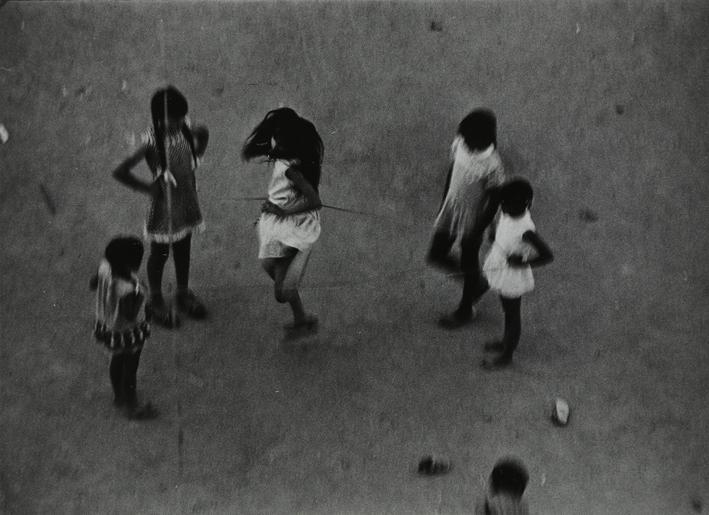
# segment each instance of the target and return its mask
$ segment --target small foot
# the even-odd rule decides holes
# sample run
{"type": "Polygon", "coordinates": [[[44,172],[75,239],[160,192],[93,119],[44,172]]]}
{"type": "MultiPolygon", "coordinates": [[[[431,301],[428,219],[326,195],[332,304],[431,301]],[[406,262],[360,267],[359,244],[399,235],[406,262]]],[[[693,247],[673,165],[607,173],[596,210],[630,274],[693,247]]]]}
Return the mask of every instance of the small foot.
{"type": "Polygon", "coordinates": [[[178,308],[190,317],[194,319],[203,319],[206,317],[207,313],[205,306],[191,290],[179,291],[176,297],[178,308]]]}
{"type": "Polygon", "coordinates": [[[481,365],[483,369],[490,371],[499,370],[506,368],[510,366],[512,362],[512,356],[505,354],[501,354],[494,358],[486,358],[483,360],[481,365]]]}
{"type": "Polygon", "coordinates": [[[285,334],[284,337],[285,340],[291,340],[300,338],[317,333],[318,329],[318,318],[312,315],[308,315],[304,320],[287,324],[284,327],[285,334]]]}
{"type": "Polygon", "coordinates": [[[150,420],[155,418],[158,416],[158,412],[156,408],[149,402],[142,405],[131,405],[125,409],[125,414],[128,419],[133,420],[150,420]]]}
{"type": "Polygon", "coordinates": [[[473,321],[477,317],[477,312],[474,307],[470,312],[462,312],[458,310],[449,315],[445,315],[439,319],[438,324],[441,327],[447,329],[457,329],[473,321]]]}
{"type": "Polygon", "coordinates": [[[153,322],[167,329],[178,328],[180,325],[180,319],[171,307],[166,304],[163,300],[151,300],[149,304],[146,307],[146,316],[153,322]]]}

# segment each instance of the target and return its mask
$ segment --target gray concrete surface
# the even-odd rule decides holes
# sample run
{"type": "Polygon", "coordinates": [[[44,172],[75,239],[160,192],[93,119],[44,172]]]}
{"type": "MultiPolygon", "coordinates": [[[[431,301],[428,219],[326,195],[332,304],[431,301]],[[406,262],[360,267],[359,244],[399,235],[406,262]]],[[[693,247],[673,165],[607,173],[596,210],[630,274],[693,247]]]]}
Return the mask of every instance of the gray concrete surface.
{"type": "Polygon", "coordinates": [[[11,136],[0,148],[0,215],[2,286],[0,305],[0,512],[13,513],[469,513],[495,460],[503,454],[518,454],[530,466],[529,502],[535,514],[674,514],[701,512],[709,496],[707,372],[709,165],[708,7],[703,1],[511,2],[123,3],[8,2],[0,10],[0,120],[11,136]],[[213,140],[198,179],[208,231],[193,246],[193,285],[209,305],[211,318],[172,333],[158,329],[143,355],[138,388],[162,410],[154,423],[128,423],[113,412],[105,357],[91,339],[92,300],[86,285],[106,242],[115,232],[140,232],[147,201],[113,181],[108,172],[130,151],[131,138],[149,124],[149,95],[166,81],[177,85],[189,99],[193,118],[210,126],[213,140]],[[503,318],[495,298],[485,298],[477,324],[450,334],[435,327],[436,316],[455,306],[460,286],[424,266],[423,259],[443,183],[447,150],[457,122],[472,106],[486,105],[498,112],[500,149],[510,170],[531,177],[537,189],[533,217],[558,256],[554,264],[537,272],[537,290],[523,300],[523,338],[513,369],[491,375],[479,370],[483,342],[499,333],[503,318]],[[273,301],[269,282],[258,266],[253,226],[259,205],[235,199],[264,193],[270,170],[238,159],[243,139],[265,112],[280,104],[290,105],[317,124],[327,146],[321,195],[326,203],[371,212],[374,217],[324,211],[323,233],[304,279],[304,299],[321,318],[321,336],[301,346],[280,345],[280,329],[289,312],[273,301]],[[425,480],[412,473],[419,456],[431,452],[448,455],[456,466],[448,476],[425,480]],[[571,425],[560,430],[547,421],[553,397],[567,397],[573,409],[571,425]]]}

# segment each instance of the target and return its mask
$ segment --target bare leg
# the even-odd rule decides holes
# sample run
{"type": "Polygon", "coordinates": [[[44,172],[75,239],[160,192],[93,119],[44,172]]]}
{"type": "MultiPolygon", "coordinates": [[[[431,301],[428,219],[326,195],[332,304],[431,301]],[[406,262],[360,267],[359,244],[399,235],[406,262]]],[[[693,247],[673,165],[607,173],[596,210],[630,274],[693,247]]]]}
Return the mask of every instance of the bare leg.
{"type": "Polygon", "coordinates": [[[503,368],[511,364],[513,354],[519,343],[521,332],[521,297],[511,298],[500,296],[501,303],[505,314],[504,331],[503,337],[501,341],[488,344],[489,350],[497,350],[501,352],[494,358],[490,359],[486,358],[483,362],[483,367],[490,370],[503,368]]]}
{"type": "Polygon", "coordinates": [[[438,268],[447,273],[460,273],[460,264],[450,254],[451,248],[457,236],[441,231],[437,231],[433,236],[426,260],[430,265],[438,268]]]}
{"type": "Polygon", "coordinates": [[[310,255],[310,249],[303,251],[298,251],[292,258],[288,264],[285,274],[281,283],[281,293],[291,307],[293,314],[295,325],[300,325],[308,321],[298,289],[310,255]]]}

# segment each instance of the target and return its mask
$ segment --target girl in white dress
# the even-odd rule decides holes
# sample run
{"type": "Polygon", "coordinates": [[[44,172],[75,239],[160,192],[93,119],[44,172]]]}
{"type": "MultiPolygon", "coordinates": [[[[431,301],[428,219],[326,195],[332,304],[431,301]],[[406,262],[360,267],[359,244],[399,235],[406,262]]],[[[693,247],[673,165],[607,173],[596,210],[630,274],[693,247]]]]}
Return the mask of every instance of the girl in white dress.
{"type": "Polygon", "coordinates": [[[293,314],[293,323],[286,326],[286,337],[296,337],[317,331],[317,317],[305,312],[298,289],[313,245],[319,237],[321,231],[319,210],[322,206],[318,191],[324,149],[322,141],[313,124],[289,108],[280,108],[269,112],[248,138],[242,152],[243,158],[247,160],[263,156],[273,163],[273,171],[268,190],[268,200],[263,203],[258,223],[259,251],[258,255],[264,269],[274,281],[274,293],[278,303],[289,303],[293,314]]]}
{"type": "Polygon", "coordinates": [[[486,368],[499,368],[511,364],[513,353],[519,342],[521,331],[521,295],[532,291],[534,287],[534,280],[531,268],[545,265],[554,260],[551,249],[537,233],[529,211],[533,197],[533,189],[526,179],[517,178],[509,181],[499,191],[500,213],[492,245],[483,265],[483,272],[491,289],[499,294],[505,315],[504,334],[501,340],[486,344],[485,349],[499,352],[495,358],[483,361],[486,368]]]}

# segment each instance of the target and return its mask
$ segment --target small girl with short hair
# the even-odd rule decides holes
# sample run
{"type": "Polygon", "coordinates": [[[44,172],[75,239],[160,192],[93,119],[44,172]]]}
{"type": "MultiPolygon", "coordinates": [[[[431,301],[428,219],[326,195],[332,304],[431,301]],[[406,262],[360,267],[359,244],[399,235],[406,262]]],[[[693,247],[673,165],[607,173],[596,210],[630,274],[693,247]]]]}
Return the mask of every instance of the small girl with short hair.
{"type": "Polygon", "coordinates": [[[128,418],[135,419],[153,418],[158,414],[149,402],[141,406],[138,402],[136,393],[137,371],[143,346],[150,335],[150,327],[145,315],[145,289],[138,278],[137,274],[143,258],[143,246],[141,240],[132,236],[121,236],[111,240],[107,246],[96,275],[92,278],[91,286],[96,292],[96,319],[94,334],[97,341],[105,346],[111,354],[109,369],[110,380],[114,394],[114,405],[123,411],[128,418]]]}
{"type": "Polygon", "coordinates": [[[257,157],[266,157],[274,166],[268,189],[268,198],[263,204],[257,225],[259,241],[259,258],[266,273],[273,279],[275,297],[278,303],[289,303],[293,314],[293,323],[286,326],[286,339],[317,332],[317,317],[305,312],[298,289],[313,246],[319,237],[321,230],[319,210],[322,206],[318,192],[324,149],[322,140],[311,122],[299,116],[294,110],[285,107],[270,111],[253,131],[244,144],[242,156],[247,161],[257,157]]]}
{"type": "Polygon", "coordinates": [[[179,319],[167,305],[162,294],[162,277],[165,264],[172,246],[177,283],[176,305],[190,317],[200,319],[206,317],[206,310],[203,304],[189,288],[191,237],[193,232],[203,230],[204,226],[197,196],[195,172],[207,147],[209,133],[206,127],[201,126],[192,128],[188,116],[188,103],[184,96],[172,85],[155,92],[151,100],[152,127],[141,135],[142,144],[138,150],[115,169],[113,175],[118,181],[133,189],[151,196],[150,207],[144,233],[151,244],[147,268],[151,295],[149,306],[155,322],[169,328],[179,326],[179,319]],[[144,158],[154,179],[147,183],[133,175],[132,169],[144,158]]]}
{"type": "Polygon", "coordinates": [[[553,252],[537,232],[530,213],[533,196],[532,185],[525,179],[515,178],[504,184],[499,191],[500,213],[497,222],[492,245],[483,265],[483,272],[491,289],[499,294],[505,317],[503,339],[485,344],[485,350],[495,351],[499,354],[494,358],[485,360],[482,365],[487,368],[503,368],[511,363],[513,353],[518,345],[521,332],[521,299],[524,294],[532,291],[534,287],[534,280],[531,268],[545,265],[553,261],[553,252]]]}
{"type": "Polygon", "coordinates": [[[456,136],[451,147],[451,162],[446,182],[444,197],[434,227],[434,233],[427,259],[430,264],[456,274],[463,273],[464,283],[462,296],[457,309],[451,314],[443,317],[438,321],[441,326],[450,329],[457,328],[471,321],[475,315],[474,305],[487,290],[488,286],[481,272],[479,256],[484,230],[491,220],[497,208],[492,194],[497,186],[503,183],[505,176],[501,159],[497,150],[496,117],[492,111],[485,109],[475,109],[462,119],[458,127],[456,136]],[[459,262],[451,257],[451,249],[458,238],[460,242],[461,253],[459,262]]]}

